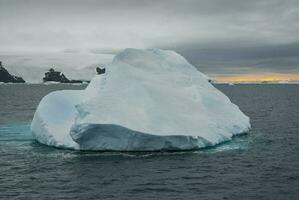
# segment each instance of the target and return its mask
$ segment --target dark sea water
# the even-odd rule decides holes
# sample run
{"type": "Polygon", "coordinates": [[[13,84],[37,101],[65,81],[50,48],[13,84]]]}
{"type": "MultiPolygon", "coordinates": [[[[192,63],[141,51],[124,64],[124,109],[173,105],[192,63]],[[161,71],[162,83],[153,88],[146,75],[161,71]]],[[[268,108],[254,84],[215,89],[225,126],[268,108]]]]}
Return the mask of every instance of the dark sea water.
{"type": "Polygon", "coordinates": [[[222,85],[215,85],[222,91],[251,118],[252,130],[246,135],[236,137],[231,141],[212,148],[188,152],[166,153],[115,153],[83,152],[58,149],[41,145],[32,139],[29,128],[35,109],[42,97],[51,91],[63,89],[81,89],[86,86],[58,85],[22,85],[0,85],[0,199],[144,199],[243,199],[272,200],[299,199],[299,85],[238,85],[234,86],[222,85]]]}

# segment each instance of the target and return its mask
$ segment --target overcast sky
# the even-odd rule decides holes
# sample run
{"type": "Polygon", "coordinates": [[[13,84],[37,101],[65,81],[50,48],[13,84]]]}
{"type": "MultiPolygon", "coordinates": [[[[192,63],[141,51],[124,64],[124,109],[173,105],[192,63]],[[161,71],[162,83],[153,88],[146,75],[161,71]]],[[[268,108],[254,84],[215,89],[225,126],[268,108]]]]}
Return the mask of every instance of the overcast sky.
{"type": "Polygon", "coordinates": [[[203,71],[211,74],[258,73],[268,72],[279,73],[299,73],[299,0],[293,0],[208,0],[100,0],[0,0],[0,51],[56,51],[77,52],[89,51],[95,53],[113,53],[126,47],[147,48],[155,47],[175,50],[184,55],[190,62],[198,67],[203,71]]]}

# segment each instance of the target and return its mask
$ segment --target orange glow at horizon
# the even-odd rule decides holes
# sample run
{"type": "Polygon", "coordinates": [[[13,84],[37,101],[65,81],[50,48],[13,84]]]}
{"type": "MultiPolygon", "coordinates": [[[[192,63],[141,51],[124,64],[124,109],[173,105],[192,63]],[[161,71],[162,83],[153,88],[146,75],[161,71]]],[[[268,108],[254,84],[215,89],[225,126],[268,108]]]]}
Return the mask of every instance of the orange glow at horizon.
{"type": "Polygon", "coordinates": [[[248,82],[267,81],[299,81],[299,74],[293,73],[295,74],[289,74],[283,73],[285,74],[275,73],[266,73],[262,74],[251,74],[231,75],[216,75],[210,76],[218,82],[248,82]]]}

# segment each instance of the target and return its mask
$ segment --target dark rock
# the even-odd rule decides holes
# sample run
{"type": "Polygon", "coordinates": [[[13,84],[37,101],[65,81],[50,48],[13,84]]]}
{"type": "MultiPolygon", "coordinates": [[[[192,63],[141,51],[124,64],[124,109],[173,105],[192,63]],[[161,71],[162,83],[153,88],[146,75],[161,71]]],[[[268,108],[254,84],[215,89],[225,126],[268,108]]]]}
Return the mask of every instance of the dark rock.
{"type": "Polygon", "coordinates": [[[45,73],[45,77],[43,79],[44,82],[51,81],[65,83],[69,83],[70,81],[70,80],[66,78],[66,76],[62,73],[58,71],[56,71],[52,68],[50,69],[49,70],[49,71],[45,73]]]}
{"type": "Polygon", "coordinates": [[[9,82],[14,83],[25,83],[24,79],[21,77],[16,76],[12,75],[2,66],[2,62],[0,60],[0,82],[9,83],[9,82]]]}
{"type": "Polygon", "coordinates": [[[64,74],[58,71],[56,71],[52,68],[50,69],[49,70],[49,71],[45,73],[45,77],[43,79],[44,82],[50,81],[64,83],[83,83],[83,81],[81,80],[71,80],[67,78],[64,74]]]}
{"type": "Polygon", "coordinates": [[[212,79],[208,79],[209,83],[214,84],[218,83],[216,81],[212,79]]]}
{"type": "Polygon", "coordinates": [[[105,73],[105,68],[103,68],[97,67],[96,70],[97,74],[100,74],[98,75],[103,74],[105,73]]]}

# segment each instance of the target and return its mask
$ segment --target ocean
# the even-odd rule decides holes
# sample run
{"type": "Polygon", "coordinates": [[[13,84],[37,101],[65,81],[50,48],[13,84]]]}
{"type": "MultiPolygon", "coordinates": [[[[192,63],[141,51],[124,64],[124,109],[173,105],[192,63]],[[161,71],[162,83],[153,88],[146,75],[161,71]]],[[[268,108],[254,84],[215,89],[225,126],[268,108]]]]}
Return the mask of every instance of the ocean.
{"type": "Polygon", "coordinates": [[[231,86],[219,84],[215,86],[228,96],[251,120],[252,129],[249,133],[234,137],[231,141],[212,147],[195,151],[177,152],[157,152],[129,153],[76,151],[53,148],[37,143],[32,137],[30,131],[30,123],[36,108],[42,97],[52,91],[64,89],[82,89],[87,86],[81,85],[55,84],[51,85],[27,84],[1,84],[0,89],[0,199],[126,199],[130,200],[153,199],[249,199],[272,199],[299,199],[299,85],[285,84],[248,84],[231,86]]]}

